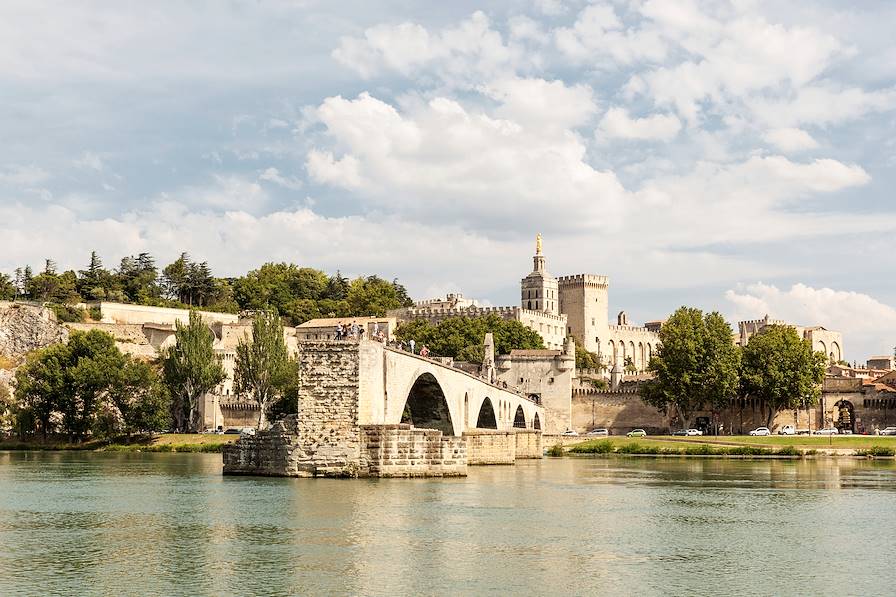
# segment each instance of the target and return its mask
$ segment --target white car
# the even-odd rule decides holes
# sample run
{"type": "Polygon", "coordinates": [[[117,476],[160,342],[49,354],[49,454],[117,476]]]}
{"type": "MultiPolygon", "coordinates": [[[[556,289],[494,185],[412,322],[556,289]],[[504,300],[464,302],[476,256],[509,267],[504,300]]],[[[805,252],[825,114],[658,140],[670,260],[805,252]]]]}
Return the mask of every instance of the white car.
{"type": "Polygon", "coordinates": [[[796,435],[796,430],[794,426],[789,424],[781,427],[778,431],[778,435],[796,435]]]}
{"type": "Polygon", "coordinates": [[[770,430],[766,427],[759,427],[749,432],[749,436],[770,436],[771,434],[770,430]]]}
{"type": "Polygon", "coordinates": [[[690,428],[691,429],[687,429],[687,436],[702,436],[703,432],[702,431],[698,429],[690,428]]]}
{"type": "Polygon", "coordinates": [[[596,428],[587,432],[586,436],[609,436],[609,431],[605,428],[596,428]]]}
{"type": "Polygon", "coordinates": [[[561,436],[576,437],[579,435],[575,430],[568,429],[561,434],[561,436]]]}
{"type": "Polygon", "coordinates": [[[826,428],[815,430],[812,435],[838,435],[840,431],[836,428],[830,427],[832,428],[826,428]]]}

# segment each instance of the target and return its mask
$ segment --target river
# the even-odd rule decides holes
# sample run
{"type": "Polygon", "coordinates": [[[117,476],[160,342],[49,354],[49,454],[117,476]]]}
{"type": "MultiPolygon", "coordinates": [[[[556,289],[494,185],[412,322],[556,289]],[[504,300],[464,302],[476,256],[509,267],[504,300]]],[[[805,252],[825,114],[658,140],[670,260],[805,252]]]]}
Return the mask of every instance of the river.
{"type": "Polygon", "coordinates": [[[813,595],[892,595],[896,590],[896,573],[892,565],[896,547],[896,464],[891,461],[821,460],[814,461],[623,458],[574,458],[521,461],[515,466],[471,468],[466,479],[352,480],[222,477],[220,455],[0,452],[0,595],[426,595],[525,594],[548,595],[813,595]]]}

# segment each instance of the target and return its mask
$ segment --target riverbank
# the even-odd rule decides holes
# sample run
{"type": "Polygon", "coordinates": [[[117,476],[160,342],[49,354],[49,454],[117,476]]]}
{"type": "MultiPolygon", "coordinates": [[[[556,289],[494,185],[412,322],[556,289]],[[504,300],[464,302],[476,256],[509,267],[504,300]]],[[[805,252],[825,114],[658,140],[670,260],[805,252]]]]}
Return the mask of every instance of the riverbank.
{"type": "Polygon", "coordinates": [[[693,437],[652,436],[639,438],[615,437],[598,438],[582,441],[570,447],[554,445],[549,450],[549,455],[556,456],[564,454],[606,454],[667,456],[772,457],[836,456],[894,457],[896,453],[896,437],[883,436],[845,436],[833,437],[811,436],[776,436],[762,437],[740,436],[693,437]]]}
{"type": "Polygon", "coordinates": [[[112,438],[93,439],[82,442],[70,442],[60,439],[22,441],[12,438],[0,441],[0,450],[63,451],[150,452],[180,452],[221,453],[225,445],[238,439],[239,435],[195,434],[161,434],[157,435],[146,435],[120,436],[112,438]]]}

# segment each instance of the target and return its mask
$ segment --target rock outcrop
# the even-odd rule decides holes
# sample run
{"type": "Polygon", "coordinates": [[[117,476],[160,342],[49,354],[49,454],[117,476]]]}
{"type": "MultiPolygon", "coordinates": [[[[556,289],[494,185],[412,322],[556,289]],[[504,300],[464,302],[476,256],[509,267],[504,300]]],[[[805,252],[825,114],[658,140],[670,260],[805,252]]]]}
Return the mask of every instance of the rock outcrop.
{"type": "Polygon", "coordinates": [[[63,342],[67,340],[69,332],[64,326],[57,322],[55,314],[48,308],[32,304],[0,302],[0,355],[15,364],[19,363],[28,352],[59,342],[63,342]]]}

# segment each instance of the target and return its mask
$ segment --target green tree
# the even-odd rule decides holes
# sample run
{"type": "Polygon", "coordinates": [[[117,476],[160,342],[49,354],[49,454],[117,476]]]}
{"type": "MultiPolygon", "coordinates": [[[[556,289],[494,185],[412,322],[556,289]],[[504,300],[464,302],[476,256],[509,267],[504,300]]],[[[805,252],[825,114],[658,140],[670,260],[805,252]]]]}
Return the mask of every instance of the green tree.
{"type": "Polygon", "coordinates": [[[14,300],[17,295],[17,289],[12,279],[6,274],[0,273],[0,300],[14,300]]]}
{"type": "Polygon", "coordinates": [[[388,310],[408,306],[412,303],[408,297],[405,289],[397,281],[389,282],[375,275],[364,278],[357,278],[350,283],[346,298],[351,316],[384,316],[388,310]]]}
{"type": "Polygon", "coordinates": [[[575,348],[576,370],[593,369],[600,371],[605,370],[606,366],[601,361],[600,357],[595,353],[590,351],[579,345],[578,341],[573,337],[575,348]]]}
{"type": "Polygon", "coordinates": [[[695,411],[710,405],[722,404],[736,397],[738,381],[738,352],[731,339],[731,329],[718,313],[703,314],[699,309],[681,307],[667,320],[660,330],[660,344],[649,365],[649,370],[654,373],[654,378],[645,383],[642,389],[642,398],[649,404],[661,409],[675,408],[683,426],[688,426],[692,415],[695,411]]]}
{"type": "Polygon", "coordinates": [[[191,310],[188,324],[176,323],[175,338],[175,346],[162,350],[161,359],[164,379],[172,399],[172,416],[177,430],[188,432],[199,431],[198,408],[200,399],[225,379],[226,375],[214,352],[213,346],[214,334],[197,312],[191,310]]]}
{"type": "Polygon", "coordinates": [[[518,321],[503,319],[493,313],[485,317],[470,318],[464,317],[456,317],[448,318],[434,325],[422,319],[416,319],[401,324],[396,332],[399,339],[406,342],[413,339],[418,349],[425,344],[434,356],[445,356],[472,362],[481,362],[483,355],[483,343],[486,333],[491,332],[494,337],[496,354],[507,354],[514,349],[540,349],[544,347],[541,336],[518,321]]]}
{"type": "Polygon", "coordinates": [[[121,369],[117,371],[109,392],[110,403],[116,409],[121,421],[122,430],[129,436],[133,433],[158,431],[170,427],[171,417],[171,400],[169,392],[162,382],[159,371],[153,365],[127,357],[121,369]]]}
{"type": "Polygon", "coordinates": [[[258,429],[266,429],[272,404],[280,399],[289,388],[297,382],[298,368],[296,364],[290,357],[285,343],[283,327],[278,315],[272,311],[259,311],[252,321],[252,340],[240,339],[236,351],[234,384],[237,393],[250,395],[260,406],[258,429]]]}
{"type": "Polygon", "coordinates": [[[85,332],[73,331],[67,344],[56,344],[28,355],[26,363],[16,371],[16,398],[21,408],[33,417],[38,429],[45,436],[55,429],[52,421],[61,420],[61,430],[74,438],[83,439],[91,429],[100,404],[104,401],[113,385],[118,374],[127,363],[127,358],[118,350],[111,335],[96,329],[85,332]]]}
{"type": "Polygon", "coordinates": [[[819,399],[827,358],[823,353],[812,351],[811,341],[800,338],[795,329],[789,326],[771,325],[765,327],[761,332],[752,336],[743,351],[743,361],[741,383],[745,395],[758,399],[766,411],[766,424],[770,428],[776,414],[781,410],[804,408],[815,405],[819,399]]]}

